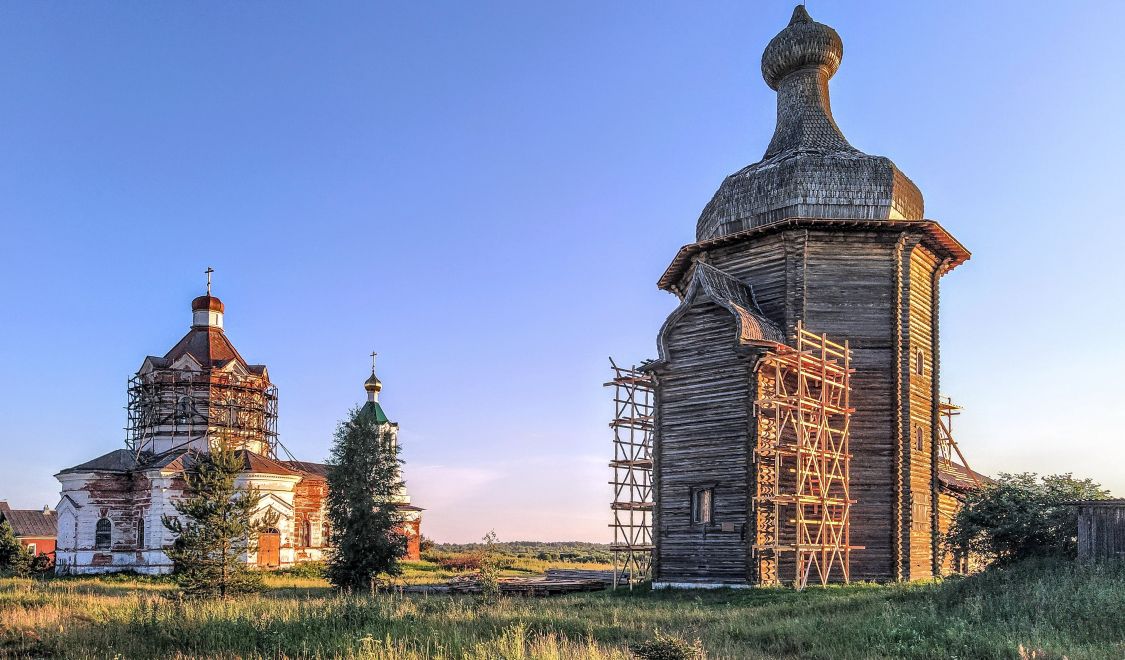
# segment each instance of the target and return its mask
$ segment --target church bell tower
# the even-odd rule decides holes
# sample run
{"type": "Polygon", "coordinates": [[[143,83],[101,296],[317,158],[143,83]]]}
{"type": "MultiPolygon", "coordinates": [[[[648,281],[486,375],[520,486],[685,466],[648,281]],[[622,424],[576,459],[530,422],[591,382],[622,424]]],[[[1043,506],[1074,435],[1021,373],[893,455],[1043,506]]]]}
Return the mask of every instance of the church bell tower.
{"type": "Polygon", "coordinates": [[[654,583],[756,584],[754,536],[755,496],[756,375],[764,344],[795,345],[799,326],[850,345],[852,369],[850,438],[851,542],[863,548],[851,554],[851,580],[899,580],[929,577],[938,571],[937,499],[939,344],[939,278],[969,258],[969,252],[938,223],[925,218],[922,192],[889,158],[862,153],[845,138],[832,115],[828,87],[843,58],[843,41],[832,27],[813,21],[803,5],[795,7],[790,23],[769,42],[761,58],[762,77],[777,94],[777,121],[762,159],[728,176],[698,218],[695,242],[682,247],[658,283],[681,301],[658,334],[659,359],[650,367],[656,382],[655,454],[656,506],[654,583]],[[697,493],[706,491],[710,512],[705,522],[693,512],[697,493]]]}

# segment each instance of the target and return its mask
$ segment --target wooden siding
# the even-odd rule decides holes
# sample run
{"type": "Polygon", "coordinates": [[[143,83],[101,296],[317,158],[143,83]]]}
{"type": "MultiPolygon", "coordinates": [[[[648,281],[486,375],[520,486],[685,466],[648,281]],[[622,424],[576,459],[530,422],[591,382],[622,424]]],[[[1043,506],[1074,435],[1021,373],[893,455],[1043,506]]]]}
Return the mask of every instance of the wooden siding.
{"type": "Polygon", "coordinates": [[[1078,528],[1078,558],[1085,561],[1125,560],[1125,499],[1101,502],[1086,502],[1079,505],[1078,528]]]}
{"type": "Polygon", "coordinates": [[[908,572],[903,576],[911,580],[931,577],[935,572],[934,541],[935,464],[937,447],[932,440],[936,437],[934,389],[934,341],[933,284],[937,261],[933,254],[920,245],[915,245],[909,255],[907,326],[909,400],[908,405],[909,432],[904,453],[907,457],[905,482],[910,502],[904,532],[909,544],[908,572]],[[922,373],[917,374],[916,363],[921,355],[922,373]]]}
{"type": "MultiPolygon", "coordinates": [[[[889,226],[870,230],[819,228],[790,229],[718,247],[698,257],[751,286],[759,309],[791,337],[798,319],[811,329],[852,345],[853,393],[851,493],[858,502],[851,511],[852,542],[866,547],[852,554],[852,578],[858,580],[918,579],[932,575],[936,567],[934,524],[939,509],[934,472],[936,427],[937,347],[936,281],[942,264],[916,230],[889,226]],[[923,353],[924,371],[919,376],[910,375],[917,349],[923,353]],[[922,450],[913,449],[914,433],[922,435],[922,450]]],[[[678,432],[685,439],[715,426],[709,412],[726,406],[750,416],[752,393],[744,382],[746,402],[732,396],[734,386],[716,395],[709,389],[727,375],[712,368],[722,353],[735,360],[734,322],[717,311],[694,310],[679,320],[672,331],[679,350],[669,350],[663,370],[671,398],[658,398],[658,437],[669,423],[661,420],[673,403],[679,407],[678,432]]],[[[658,457],[658,483],[695,478],[701,453],[658,457]]],[[[657,558],[659,580],[679,580],[686,567],[664,573],[658,566],[670,562],[690,562],[697,545],[665,543],[657,558]]],[[[657,502],[658,529],[664,530],[659,520],[678,514],[657,502]]],[[[738,519],[746,521],[751,509],[749,500],[738,519]]],[[[749,424],[740,441],[751,442],[749,424]]],[[[657,495],[675,499],[661,485],[657,495]]],[[[742,358],[744,372],[753,366],[749,358],[742,358]]],[[[687,507],[687,494],[676,494],[682,505],[687,507]]]]}
{"type": "Polygon", "coordinates": [[[664,330],[667,366],[658,373],[656,392],[659,412],[656,422],[657,500],[655,581],[746,584],[749,538],[745,527],[748,519],[749,428],[751,403],[751,360],[735,351],[737,333],[734,319],[727,310],[701,299],[664,330]],[[691,495],[693,488],[714,487],[712,523],[705,525],[691,523],[691,495]]]}

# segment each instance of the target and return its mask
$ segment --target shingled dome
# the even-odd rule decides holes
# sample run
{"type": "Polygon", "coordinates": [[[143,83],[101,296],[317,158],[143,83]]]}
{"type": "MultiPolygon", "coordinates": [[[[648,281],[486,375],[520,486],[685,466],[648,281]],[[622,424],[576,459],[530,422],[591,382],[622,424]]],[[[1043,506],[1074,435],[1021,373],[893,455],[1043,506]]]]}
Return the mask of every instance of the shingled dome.
{"type": "Polygon", "coordinates": [[[771,40],[763,54],[761,68],[766,83],[777,92],[777,121],[774,134],[762,160],[727,177],[702,213],[697,224],[697,241],[707,240],[791,217],[882,220],[920,220],[925,213],[922,192],[886,157],[867,155],[850,145],[832,117],[827,83],[840,66],[843,53],[842,40],[833,28],[812,20],[803,5],[795,8],[789,25],[771,40]]]}

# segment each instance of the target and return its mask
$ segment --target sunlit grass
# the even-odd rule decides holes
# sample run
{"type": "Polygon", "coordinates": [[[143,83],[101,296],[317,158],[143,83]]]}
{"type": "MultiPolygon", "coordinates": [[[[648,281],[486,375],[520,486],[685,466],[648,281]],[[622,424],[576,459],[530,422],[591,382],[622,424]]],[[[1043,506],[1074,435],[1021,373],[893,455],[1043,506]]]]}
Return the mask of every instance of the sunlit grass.
{"type": "Polygon", "coordinates": [[[180,601],[168,581],[133,578],[74,578],[39,582],[20,579],[0,579],[0,655],[146,658],[189,657],[386,658],[628,658],[627,644],[652,638],[656,630],[703,642],[709,657],[722,658],[1017,658],[1020,646],[1040,652],[1041,658],[1125,658],[1125,567],[1085,567],[1068,564],[1037,564],[947,582],[885,586],[857,585],[794,592],[786,590],[690,592],[618,591],[536,599],[512,597],[493,604],[469,597],[384,594],[342,598],[319,579],[269,576],[264,594],[234,601],[180,601]]]}

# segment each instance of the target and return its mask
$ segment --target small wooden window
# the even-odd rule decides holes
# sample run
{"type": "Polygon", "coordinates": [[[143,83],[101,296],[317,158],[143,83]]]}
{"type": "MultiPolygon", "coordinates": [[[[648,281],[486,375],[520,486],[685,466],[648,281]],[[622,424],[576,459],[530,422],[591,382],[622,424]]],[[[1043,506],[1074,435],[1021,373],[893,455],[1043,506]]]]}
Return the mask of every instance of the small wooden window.
{"type": "Polygon", "coordinates": [[[112,529],[112,524],[109,519],[103,517],[98,520],[96,524],[94,549],[101,550],[109,549],[111,545],[112,529]]]}
{"type": "Polygon", "coordinates": [[[695,524],[710,524],[713,520],[714,501],[713,494],[714,489],[711,487],[695,489],[692,494],[692,522],[695,524]]]}
{"type": "Polygon", "coordinates": [[[915,531],[925,531],[929,523],[930,515],[930,508],[929,504],[923,501],[913,501],[911,508],[911,528],[915,531]]]}
{"type": "Polygon", "coordinates": [[[917,349],[914,355],[914,361],[913,370],[916,375],[924,375],[925,371],[925,355],[923,350],[917,349]]]}
{"type": "Polygon", "coordinates": [[[919,452],[924,451],[925,444],[924,439],[924,430],[923,426],[919,424],[915,424],[913,427],[912,436],[914,449],[919,452]]]}

